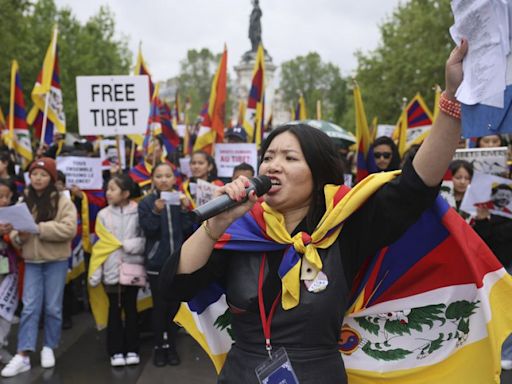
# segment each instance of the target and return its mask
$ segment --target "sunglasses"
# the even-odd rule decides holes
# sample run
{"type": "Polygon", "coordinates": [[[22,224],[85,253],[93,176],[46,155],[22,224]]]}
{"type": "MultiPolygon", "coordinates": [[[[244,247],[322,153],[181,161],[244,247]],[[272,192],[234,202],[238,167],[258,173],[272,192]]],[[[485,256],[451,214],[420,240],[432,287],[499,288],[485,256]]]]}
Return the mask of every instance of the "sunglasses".
{"type": "Polygon", "coordinates": [[[377,159],[381,158],[382,156],[385,159],[390,159],[392,155],[390,152],[374,152],[374,158],[377,159]]]}

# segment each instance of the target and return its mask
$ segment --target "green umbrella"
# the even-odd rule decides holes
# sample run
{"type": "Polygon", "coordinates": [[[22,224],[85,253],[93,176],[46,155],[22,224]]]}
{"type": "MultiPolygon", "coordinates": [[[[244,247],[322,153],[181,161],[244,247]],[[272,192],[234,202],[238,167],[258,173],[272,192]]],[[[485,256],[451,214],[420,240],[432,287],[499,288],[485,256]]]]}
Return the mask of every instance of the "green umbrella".
{"type": "Polygon", "coordinates": [[[326,121],[320,120],[305,120],[304,123],[321,130],[334,140],[340,140],[351,143],[356,143],[356,138],[352,133],[337,125],[326,121]]]}

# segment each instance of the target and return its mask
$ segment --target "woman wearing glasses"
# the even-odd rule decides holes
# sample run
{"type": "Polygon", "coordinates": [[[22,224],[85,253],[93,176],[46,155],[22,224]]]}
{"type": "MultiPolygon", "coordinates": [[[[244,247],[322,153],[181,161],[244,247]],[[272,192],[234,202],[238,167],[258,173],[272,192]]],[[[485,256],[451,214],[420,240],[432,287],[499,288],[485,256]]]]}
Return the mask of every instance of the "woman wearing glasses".
{"type": "Polygon", "coordinates": [[[400,156],[396,145],[390,137],[383,136],[376,139],[371,148],[369,153],[373,153],[373,160],[374,164],[371,164],[370,169],[371,173],[375,173],[380,172],[397,170],[400,169],[400,156]]]}

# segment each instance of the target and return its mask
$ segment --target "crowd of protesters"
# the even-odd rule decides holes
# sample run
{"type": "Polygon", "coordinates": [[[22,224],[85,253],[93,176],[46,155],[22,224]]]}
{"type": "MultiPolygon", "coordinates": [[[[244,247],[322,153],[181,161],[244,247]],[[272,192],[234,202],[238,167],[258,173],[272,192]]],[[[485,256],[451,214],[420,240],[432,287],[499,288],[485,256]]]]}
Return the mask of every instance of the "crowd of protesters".
{"type": "MultiPolygon", "coordinates": [[[[180,173],[176,154],[166,154],[160,137],[155,137],[146,156],[135,154],[136,166],[123,170],[116,164],[103,172],[104,190],[86,191],[73,186],[66,186],[66,175],[57,170],[56,156],[97,156],[95,143],[84,139],[75,142],[72,147],[62,146],[57,135],[53,144],[39,149],[33,162],[27,166],[28,179],[24,177],[14,154],[5,148],[0,151],[0,208],[24,202],[32,213],[38,229],[38,234],[17,231],[8,223],[0,223],[0,292],[4,285],[17,288],[19,299],[16,310],[9,314],[0,313],[0,356],[6,365],[0,373],[5,377],[11,377],[31,369],[31,353],[35,352],[41,324],[44,334],[40,360],[43,369],[55,366],[54,349],[58,347],[62,329],[72,328],[72,316],[79,292],[84,286],[103,287],[109,304],[106,322],[106,358],[115,367],[140,364],[139,352],[141,319],[137,304],[140,289],[151,289],[152,309],[147,319],[154,337],[153,364],[158,367],[181,364],[176,345],[177,327],[172,321],[180,306],[179,302],[166,300],[159,284],[159,275],[165,262],[198,227],[192,222],[190,212],[196,205],[196,185],[199,180],[221,186],[228,180],[218,178],[216,162],[208,153],[200,151],[190,154],[190,177],[180,173]],[[91,244],[99,240],[117,242],[113,250],[97,257],[85,240],[79,243],[84,256],[84,273],[70,277],[71,260],[76,237],[87,239],[91,244]],[[11,326],[18,317],[17,345],[6,345],[11,326]],[[179,203],[170,205],[164,196],[170,192],[179,192],[179,203]],[[84,202],[90,205],[86,211],[82,209],[84,202]],[[83,217],[85,211],[89,217],[83,217]]],[[[454,160],[447,173],[452,182],[453,206],[473,227],[512,274],[512,219],[491,213],[488,206],[481,205],[473,215],[461,210],[461,205],[474,173],[472,163],[462,160],[454,160]]],[[[378,172],[398,170],[403,162],[395,143],[390,137],[378,137],[373,144],[371,152],[378,172]]],[[[476,147],[500,147],[509,145],[507,138],[494,135],[476,140],[476,147]]],[[[233,180],[242,175],[249,178],[256,174],[252,165],[241,163],[233,169],[233,180]]],[[[348,145],[339,145],[339,153],[347,166],[346,173],[355,173],[352,153],[347,153],[348,145]]],[[[512,338],[503,347],[502,368],[512,370],[512,338]]],[[[242,127],[228,130],[226,142],[246,141],[247,136],[242,127]]],[[[412,157],[418,149],[415,145],[403,157],[412,157]]],[[[510,172],[501,176],[510,178],[510,172]]]]}

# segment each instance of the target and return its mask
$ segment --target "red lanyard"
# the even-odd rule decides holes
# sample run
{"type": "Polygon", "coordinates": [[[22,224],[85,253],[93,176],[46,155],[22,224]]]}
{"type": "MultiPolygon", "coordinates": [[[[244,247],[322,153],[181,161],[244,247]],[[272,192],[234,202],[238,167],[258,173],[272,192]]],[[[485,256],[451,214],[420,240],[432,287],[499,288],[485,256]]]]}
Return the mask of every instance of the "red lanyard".
{"type": "Polygon", "coordinates": [[[271,322],[281,296],[281,290],[278,294],[273,303],[270,311],[268,317],[267,316],[265,310],[263,295],[263,281],[265,265],[266,258],[266,254],[263,254],[262,260],[260,264],[259,276],[258,281],[258,301],[261,321],[264,335],[265,339],[265,346],[270,358],[272,359],[271,350],[272,352],[271,337],[271,322]]]}

